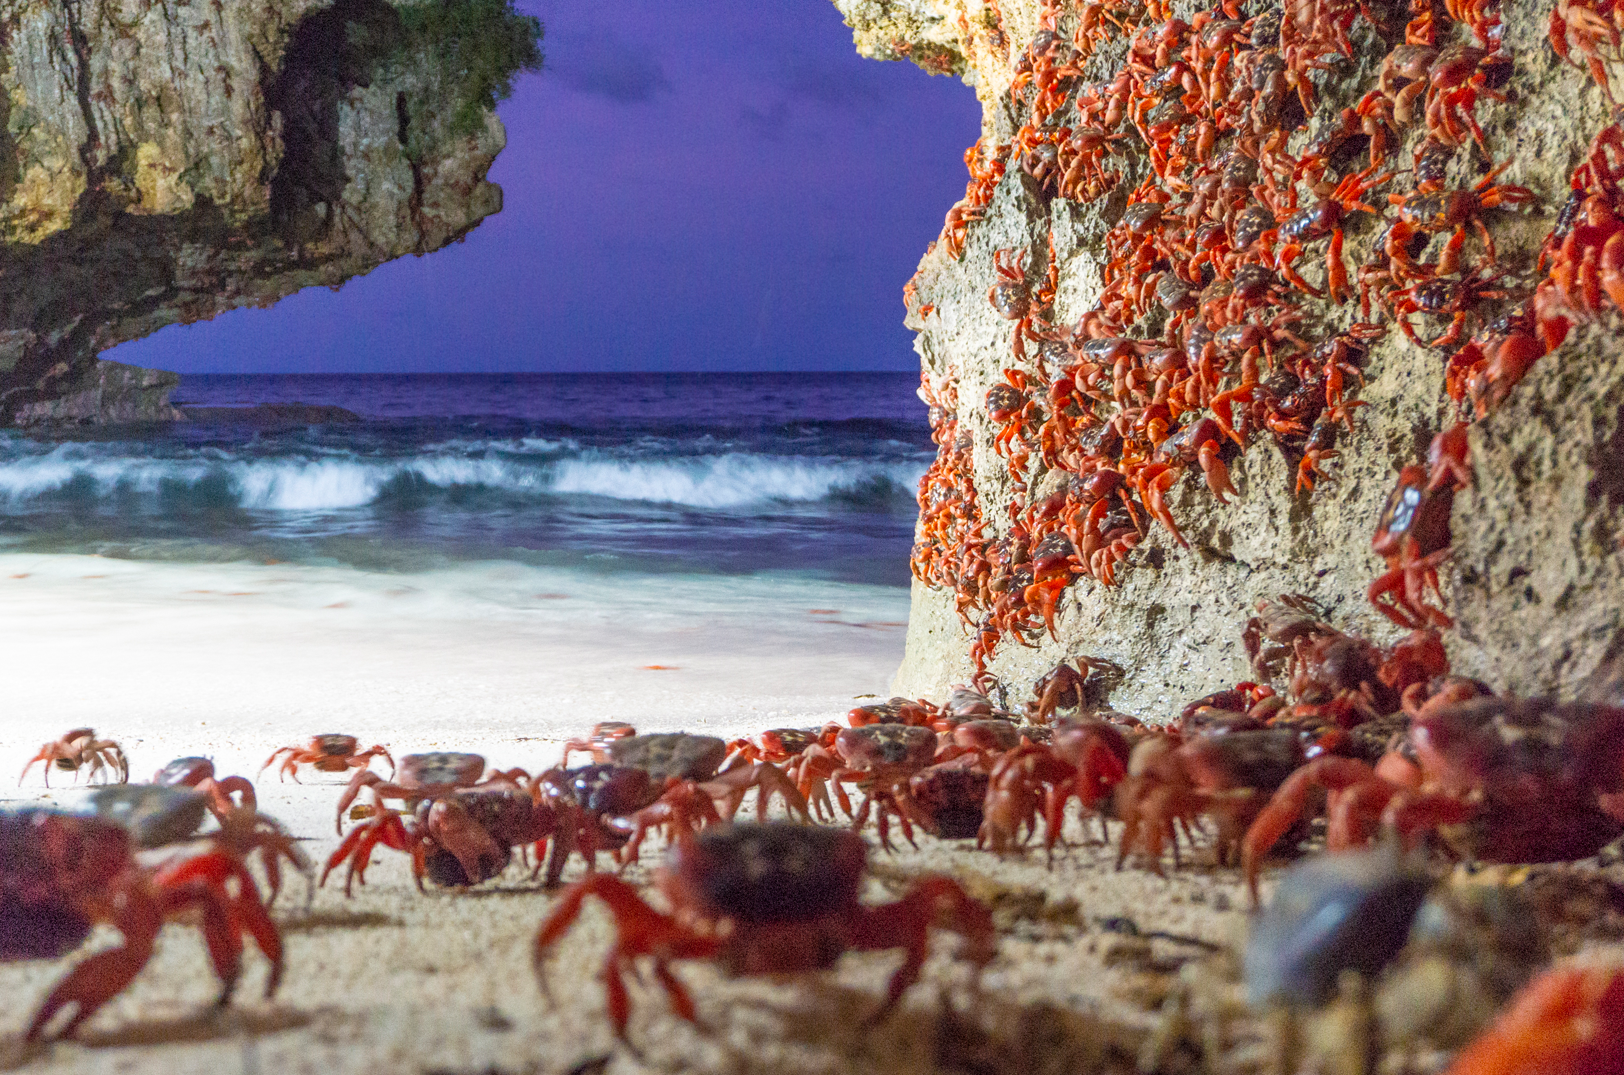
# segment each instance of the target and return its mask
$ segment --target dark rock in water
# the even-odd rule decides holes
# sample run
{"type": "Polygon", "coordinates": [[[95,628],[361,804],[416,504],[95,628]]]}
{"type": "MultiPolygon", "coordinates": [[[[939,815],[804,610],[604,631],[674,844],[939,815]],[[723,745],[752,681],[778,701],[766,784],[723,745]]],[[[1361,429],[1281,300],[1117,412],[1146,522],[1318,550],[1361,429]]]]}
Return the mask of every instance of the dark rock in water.
{"type": "Polygon", "coordinates": [[[298,403],[279,403],[248,406],[184,406],[181,415],[184,420],[198,423],[244,425],[264,428],[306,425],[355,423],[363,420],[360,415],[339,406],[298,403]]]}
{"type": "Polygon", "coordinates": [[[181,411],[170,403],[169,396],[180,383],[179,373],[149,369],[107,360],[98,360],[59,397],[23,404],[15,412],[15,423],[24,426],[56,425],[81,426],[170,422],[182,417],[181,411]]]}

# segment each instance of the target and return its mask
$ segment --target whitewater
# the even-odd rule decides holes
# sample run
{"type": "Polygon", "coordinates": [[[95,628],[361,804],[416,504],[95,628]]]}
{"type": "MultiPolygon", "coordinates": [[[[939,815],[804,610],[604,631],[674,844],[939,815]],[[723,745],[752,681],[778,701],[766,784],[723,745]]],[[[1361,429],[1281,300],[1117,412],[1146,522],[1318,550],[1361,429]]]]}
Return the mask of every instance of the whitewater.
{"type": "Polygon", "coordinates": [[[892,586],[906,585],[917,482],[933,456],[924,414],[910,376],[882,374],[738,375],[428,375],[195,377],[184,382],[176,401],[207,418],[164,427],[69,436],[12,431],[0,436],[0,550],[111,556],[145,561],[218,562],[263,560],[411,572],[493,560],[597,570],[750,574],[767,571],[892,586]],[[266,423],[254,406],[294,402],[344,408],[359,419],[322,424],[266,423]]]}
{"type": "Polygon", "coordinates": [[[915,487],[933,452],[913,376],[873,375],[272,377],[188,378],[176,396],[180,405],[212,408],[210,421],[73,436],[12,432],[0,438],[0,651],[8,654],[8,703],[0,734],[12,754],[79,724],[121,739],[140,778],[178,754],[209,754],[226,770],[252,773],[270,750],[316,733],[342,730],[402,751],[479,748],[496,764],[542,768],[557,762],[560,741],[604,719],[730,735],[836,719],[864,696],[885,695],[904,648],[915,487]],[[268,426],[213,409],[296,402],[347,408],[359,421],[268,426]]]}

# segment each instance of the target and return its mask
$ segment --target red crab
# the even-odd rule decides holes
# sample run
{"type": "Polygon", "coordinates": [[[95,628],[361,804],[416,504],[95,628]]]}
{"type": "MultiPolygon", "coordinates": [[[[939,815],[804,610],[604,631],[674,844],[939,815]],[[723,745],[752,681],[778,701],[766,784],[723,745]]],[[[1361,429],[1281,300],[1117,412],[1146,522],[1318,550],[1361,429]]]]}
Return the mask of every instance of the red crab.
{"type": "Polygon", "coordinates": [[[240,776],[216,777],[212,760],[204,757],[183,757],[171,761],[154,775],[152,783],[162,786],[183,786],[193,788],[206,797],[211,811],[220,819],[238,809],[254,810],[258,802],[252,782],[240,776]]]}
{"type": "Polygon", "coordinates": [[[1106,695],[1123,679],[1123,670],[1112,662],[1083,656],[1074,657],[1075,667],[1063,660],[1052,670],[1036,681],[1033,688],[1035,698],[1027,707],[1027,719],[1034,724],[1048,724],[1055,710],[1066,709],[1091,710],[1105,701],[1106,695]]]}
{"type": "Polygon", "coordinates": [[[99,922],[111,924],[123,934],[123,944],[85,958],[52,990],[31,1020],[25,1038],[39,1041],[58,1012],[71,1005],[75,1010],[57,1034],[66,1037],[129,984],[152,957],[156,937],[165,920],[199,908],[211,962],[223,986],[219,1004],[227,1003],[240,973],[243,934],[251,936],[272,965],[265,995],[274,993],[282,973],[281,939],[275,925],[266,914],[253,881],[238,859],[215,846],[200,854],[178,858],[152,870],[137,863],[131,832],[115,822],[39,808],[0,812],[0,962],[58,958],[78,949],[99,922]]]}
{"type": "Polygon", "coordinates": [[[1388,571],[1371,583],[1366,596],[1377,609],[1398,625],[1411,629],[1432,625],[1450,627],[1454,621],[1442,610],[1426,603],[1426,591],[1438,592],[1437,569],[1451,554],[1450,516],[1455,488],[1453,484],[1434,485],[1433,475],[1455,464],[1465,468],[1465,439],[1441,436],[1433,441],[1441,460],[1431,470],[1412,464],[1401,469],[1399,482],[1382,511],[1371,547],[1387,561],[1388,571]],[[1440,462],[1447,453],[1453,464],[1440,462]]]}
{"type": "Polygon", "coordinates": [[[649,828],[664,828],[668,839],[733,819],[751,787],[758,789],[757,817],[766,821],[771,796],[777,792],[789,813],[808,823],[811,819],[807,804],[794,782],[772,762],[736,757],[732,764],[719,768],[728,751],[725,743],[716,738],[680,733],[632,737],[613,744],[610,754],[618,766],[649,774],[650,800],[632,811],[618,811],[607,822],[612,830],[629,836],[619,853],[622,863],[633,861],[649,828]]]}
{"type": "MultiPolygon", "coordinates": [[[[223,808],[202,791],[180,784],[153,783],[110,786],[89,791],[83,805],[99,817],[112,821],[128,830],[135,844],[143,850],[170,847],[197,839],[199,829],[212,809],[220,826],[206,836],[219,849],[246,864],[257,850],[268,888],[267,906],[274,904],[281,890],[283,860],[310,879],[311,868],[297,841],[273,819],[257,812],[251,805],[234,806],[227,797],[223,808]]],[[[190,763],[206,759],[179,759],[190,763]]],[[[176,767],[172,762],[166,772],[176,767]]]]}
{"type": "Polygon", "coordinates": [[[1041,814],[1046,824],[1045,848],[1051,852],[1059,837],[1067,801],[1075,796],[1086,810],[1095,808],[1124,778],[1131,745],[1122,728],[1097,719],[1060,721],[1049,744],[1023,743],[998,758],[992,767],[983,823],[978,838],[998,855],[1020,846],[1024,827],[1028,839],[1034,830],[1041,814]]]}
{"type": "Polygon", "coordinates": [[[1624,973],[1617,965],[1570,963],[1551,968],[1518,993],[1496,1023],[1459,1053],[1444,1075],[1513,1075],[1536,1071],[1546,1075],[1618,1075],[1624,1067],[1624,973]]]}
{"type": "Polygon", "coordinates": [[[878,805],[877,822],[883,846],[889,851],[889,816],[896,814],[906,838],[912,840],[912,828],[907,811],[898,804],[899,796],[906,796],[908,779],[934,762],[938,744],[936,733],[927,728],[898,724],[878,724],[840,730],[834,741],[833,750],[816,744],[800,754],[791,773],[804,797],[822,812],[831,812],[828,802],[828,787],[831,782],[837,799],[848,816],[854,816],[854,827],[859,828],[867,821],[871,809],[878,805]],[[865,792],[864,802],[854,815],[842,783],[847,780],[857,783],[865,792]]]}
{"type": "Polygon", "coordinates": [[[1163,846],[1171,842],[1176,866],[1178,861],[1175,821],[1189,828],[1199,814],[1209,814],[1217,820],[1216,861],[1226,865],[1240,847],[1241,837],[1261,806],[1261,794],[1271,793],[1302,764],[1303,754],[1299,736],[1289,729],[1267,729],[1198,736],[1180,744],[1176,738],[1161,734],[1142,741],[1134,747],[1127,768],[1127,776],[1115,789],[1116,816],[1125,823],[1118,854],[1118,868],[1136,850],[1143,853],[1158,874],[1163,846]]]}
{"type": "Polygon", "coordinates": [[[632,1002],[624,978],[639,956],[652,958],[654,973],[678,1015],[697,1023],[695,1001],[670,968],[675,960],[708,959],[735,976],[792,974],[831,967],[843,952],[905,948],[908,956],[890,980],[886,998],[867,1024],[879,1023],[918,976],[926,956],[930,926],[941,924],[965,938],[959,955],[979,968],[991,960],[996,949],[991,914],[949,877],[923,876],[898,902],[870,908],[857,901],[866,863],[866,847],[853,832],[779,822],[762,825],[738,824],[680,840],[656,881],[672,908],[670,915],[651,908],[630,884],[600,873],[568,887],[539,929],[532,950],[539,982],[546,991],[545,966],[549,951],[575,921],[588,895],[602,899],[616,919],[616,938],[601,973],[608,993],[608,1016],[618,1038],[625,1040],[632,1002]]]}
{"type": "Polygon", "coordinates": [[[1332,238],[1327,253],[1327,291],[1334,302],[1349,293],[1346,268],[1341,259],[1343,240],[1341,221],[1345,214],[1357,210],[1375,213],[1375,209],[1359,200],[1367,193],[1392,178],[1391,174],[1372,176],[1378,167],[1374,165],[1364,171],[1350,175],[1343,179],[1328,197],[1294,213],[1280,227],[1279,235],[1284,242],[1276,253],[1276,267],[1294,287],[1318,297],[1322,292],[1308,284],[1295,272],[1293,265],[1300,255],[1304,244],[1328,235],[1332,238]]]}
{"type": "MultiPolygon", "coordinates": [[[[331,855],[322,874],[319,884],[341,863],[348,861],[344,893],[349,897],[353,881],[363,883],[373,848],[379,844],[411,854],[414,880],[422,892],[424,876],[445,887],[464,887],[496,877],[509,865],[513,846],[534,845],[538,872],[550,838],[559,832],[559,815],[549,803],[535,800],[528,792],[511,788],[456,791],[417,803],[416,818],[404,822],[397,811],[382,808],[365,824],[356,826],[331,855]]],[[[557,883],[569,850],[556,851],[548,863],[548,884],[557,883]]]]}
{"type": "Polygon", "coordinates": [[[748,762],[765,761],[776,763],[789,761],[821,738],[818,729],[800,729],[780,728],[767,730],[757,734],[754,738],[742,738],[728,742],[729,758],[738,757],[748,762]]]}
{"type": "Polygon", "coordinates": [[[711,803],[719,805],[721,819],[732,819],[751,788],[758,789],[758,814],[765,820],[771,794],[779,793],[789,811],[810,821],[804,798],[792,782],[773,763],[740,758],[724,768],[729,752],[728,745],[719,738],[678,732],[643,735],[620,739],[609,745],[609,759],[614,765],[646,771],[657,794],[685,797],[703,796],[707,803],[700,808],[710,817],[717,813],[711,803]]]}
{"type": "Polygon", "coordinates": [[[916,773],[909,779],[907,796],[898,798],[899,804],[921,828],[940,839],[967,839],[977,837],[982,828],[990,776],[977,756],[967,755],[947,762],[932,765],[916,773]]]}
{"type": "Polygon", "coordinates": [[[1258,863],[1305,807],[1308,790],[1315,785],[1330,790],[1328,842],[1335,850],[1366,842],[1380,822],[1407,837],[1435,827],[1458,854],[1484,862],[1564,862],[1590,856],[1624,832],[1624,775],[1617,744],[1624,731],[1624,709],[1588,704],[1560,704],[1547,699],[1475,697],[1475,685],[1463,681],[1417,711],[1408,734],[1417,764],[1384,760],[1376,770],[1353,759],[1325,757],[1311,762],[1284,783],[1247,833],[1242,860],[1255,894],[1258,863]]]}
{"type": "Polygon", "coordinates": [[[562,757],[559,764],[560,768],[567,768],[571,753],[580,751],[589,753],[594,762],[601,764],[610,762],[609,748],[619,740],[636,736],[635,726],[618,720],[595,723],[587,739],[573,738],[565,742],[562,757]]]}
{"type": "Polygon", "coordinates": [[[321,772],[340,773],[352,768],[365,769],[373,756],[381,756],[390,763],[392,775],[396,764],[387,749],[380,745],[374,745],[363,751],[359,751],[357,737],[343,734],[323,734],[312,737],[306,747],[283,747],[275,751],[262,766],[260,772],[271,766],[283,754],[287,755],[278,772],[284,781],[290,774],[298,783],[297,768],[306,763],[321,772]]]}
{"type": "Polygon", "coordinates": [[[371,816],[382,809],[384,799],[401,799],[410,810],[423,800],[436,798],[454,791],[493,783],[512,787],[515,774],[494,774],[484,782],[485,760],[481,755],[457,752],[434,752],[403,756],[396,777],[387,782],[369,769],[362,769],[353,776],[337,804],[335,825],[341,833],[343,816],[365,786],[372,789],[375,804],[373,808],[356,807],[371,816]]]}
{"type": "Polygon", "coordinates": [[[115,741],[97,739],[92,728],[77,728],[69,731],[57,740],[43,745],[35,756],[28,761],[19,777],[20,786],[30,767],[39,762],[45,762],[45,785],[49,787],[49,770],[53,764],[57,769],[76,773],[82,767],[88,767],[87,780],[92,780],[104,770],[110,770],[120,784],[128,782],[128,762],[119,744],[115,741]]]}

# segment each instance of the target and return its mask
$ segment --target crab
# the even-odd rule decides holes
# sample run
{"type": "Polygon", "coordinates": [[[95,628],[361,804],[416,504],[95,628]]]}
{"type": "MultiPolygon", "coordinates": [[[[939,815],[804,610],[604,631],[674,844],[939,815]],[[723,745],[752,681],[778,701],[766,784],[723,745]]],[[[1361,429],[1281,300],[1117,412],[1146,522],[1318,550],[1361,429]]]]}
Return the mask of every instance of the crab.
{"type": "Polygon", "coordinates": [[[806,801],[794,782],[769,761],[738,757],[730,766],[720,768],[728,754],[728,745],[718,738],[681,733],[629,737],[611,745],[610,754],[615,767],[647,774],[649,791],[647,800],[629,809],[615,810],[606,824],[626,838],[620,851],[622,864],[635,860],[646,833],[653,828],[665,828],[668,839],[675,839],[679,833],[732,820],[750,789],[758,788],[758,817],[765,822],[772,794],[778,793],[791,815],[809,823],[811,819],[806,801]]]}
{"type": "Polygon", "coordinates": [[[85,958],[52,990],[31,1019],[24,1038],[30,1042],[71,1033],[132,981],[153,955],[156,936],[166,919],[200,908],[209,956],[223,987],[217,1006],[227,1003],[241,972],[242,934],[250,935],[271,964],[265,995],[273,994],[283,973],[280,933],[261,905],[256,886],[238,858],[220,845],[149,869],[136,861],[136,844],[129,830],[113,821],[36,807],[0,813],[0,961],[58,958],[78,949],[99,922],[110,924],[123,934],[123,944],[85,958]],[[71,1004],[75,1011],[52,1036],[46,1033],[58,1014],[71,1004]]]}
{"type": "MultiPolygon", "coordinates": [[[[629,817],[653,805],[661,796],[661,787],[642,769],[601,763],[566,770],[556,769],[542,773],[533,784],[533,792],[560,817],[554,851],[560,863],[573,851],[582,855],[588,874],[596,871],[599,851],[617,852],[625,848],[631,834],[610,823],[615,819],[629,817]]],[[[693,824],[694,811],[698,811],[701,824],[715,816],[714,807],[707,798],[701,806],[685,798],[680,805],[686,810],[679,819],[685,825],[693,824]]],[[[549,864],[549,876],[557,876],[549,864]]]]}
{"type": "Polygon", "coordinates": [[[1434,828],[1458,855],[1487,862],[1546,862],[1574,860],[1592,855],[1624,832],[1624,773],[1615,744],[1624,732],[1624,709],[1598,705],[1476,695],[1468,680],[1461,690],[1442,692],[1414,714],[1408,735],[1416,763],[1386,757],[1376,769],[1352,758],[1319,757],[1294,773],[1283,783],[1245,835],[1242,864],[1255,898],[1260,861],[1305,808],[1310,787],[1329,790],[1327,842],[1333,849],[1355,847],[1371,838],[1379,823],[1407,839],[1434,828]]]}
{"type": "Polygon", "coordinates": [[[1158,874],[1163,846],[1171,842],[1176,867],[1178,856],[1175,821],[1188,829],[1199,813],[1209,814],[1217,820],[1215,855],[1218,864],[1227,865],[1241,846],[1241,837],[1260,809],[1261,797],[1275,791],[1304,761],[1299,734],[1289,729],[1270,729],[1198,736],[1181,743],[1166,735],[1149,737],[1135,745],[1127,765],[1127,775],[1115,788],[1116,816],[1125,823],[1117,859],[1118,868],[1137,850],[1158,874]]]}
{"type": "Polygon", "coordinates": [[[113,740],[97,739],[92,728],[76,728],[67,732],[57,740],[44,744],[39,751],[25,766],[19,777],[19,787],[33,765],[40,762],[45,762],[44,784],[49,788],[49,771],[52,766],[60,770],[77,773],[81,767],[87,768],[87,783],[106,771],[116,778],[110,781],[121,784],[128,782],[128,762],[119,744],[113,740]]]}
{"type": "Polygon", "coordinates": [[[1485,262],[1492,266],[1496,259],[1496,247],[1483,219],[1484,211],[1491,208],[1523,204],[1534,200],[1534,194],[1526,187],[1494,184],[1494,180],[1512,162],[1508,161],[1493,168],[1469,190],[1444,190],[1423,194],[1389,195],[1389,201],[1400,208],[1399,218],[1389,232],[1386,244],[1389,253],[1402,252],[1413,237],[1421,233],[1437,233],[1454,229],[1435,269],[1436,275],[1451,275],[1459,270],[1459,254],[1469,225],[1475,229],[1483,245],[1485,262]]]}
{"type": "Polygon", "coordinates": [[[966,839],[978,837],[983,825],[990,776],[977,757],[965,756],[927,767],[910,776],[907,796],[899,799],[899,803],[915,824],[939,839],[966,839]]]}
{"type": "MultiPolygon", "coordinates": [[[[330,856],[319,884],[341,863],[348,861],[344,893],[349,896],[354,881],[363,883],[373,848],[379,844],[411,854],[414,881],[421,892],[425,876],[443,887],[466,887],[494,878],[508,867],[515,846],[534,845],[539,873],[549,840],[561,830],[559,813],[550,805],[517,788],[483,788],[476,790],[459,790],[418,801],[413,819],[404,822],[397,810],[381,810],[365,824],[355,827],[330,856]]],[[[556,849],[548,863],[548,884],[557,883],[567,854],[556,849]]]]}
{"type": "Polygon", "coordinates": [[[801,729],[780,728],[763,731],[752,738],[741,738],[728,742],[729,758],[738,757],[748,762],[765,761],[776,763],[787,762],[818,741],[821,735],[821,729],[801,729]]]}
{"type": "Polygon", "coordinates": [[[1450,327],[1441,335],[1424,344],[1430,347],[1447,347],[1460,341],[1470,311],[1485,299],[1504,299],[1510,293],[1492,287],[1503,274],[1480,272],[1464,276],[1459,280],[1434,279],[1418,281],[1389,295],[1394,316],[1405,335],[1418,346],[1424,345],[1407,315],[1416,312],[1451,319],[1450,327]]]}
{"type": "Polygon", "coordinates": [[[720,804],[722,819],[731,819],[752,787],[758,789],[758,815],[765,821],[771,795],[779,794],[790,812],[810,821],[804,796],[778,767],[767,761],[741,758],[723,769],[729,750],[726,742],[716,737],[677,733],[662,733],[619,739],[609,745],[610,761],[615,765],[647,771],[656,788],[670,794],[681,784],[720,804]]]}
{"type": "Polygon", "coordinates": [[[1340,302],[1349,291],[1346,269],[1341,257],[1343,242],[1341,223],[1345,215],[1355,210],[1376,213],[1375,209],[1360,200],[1367,192],[1393,178],[1390,173],[1372,176],[1379,166],[1373,165],[1366,170],[1346,176],[1328,197],[1294,213],[1280,225],[1279,234],[1283,242],[1276,254],[1276,268],[1295,288],[1317,297],[1323,294],[1300,277],[1293,267],[1305,244],[1328,235],[1331,239],[1326,257],[1327,273],[1326,290],[1333,301],[1340,302]]]}
{"type": "Polygon", "coordinates": [[[866,865],[866,849],[860,837],[849,831],[776,822],[761,825],[735,824],[678,841],[656,882],[672,908],[670,915],[651,908],[630,884],[603,873],[591,876],[567,888],[538,930],[532,952],[538,980],[546,993],[545,967],[550,951],[572,926],[589,895],[604,901],[616,921],[616,938],[603,966],[609,1019],[617,1037],[624,1042],[632,1006],[624,975],[640,956],[652,959],[654,973],[679,1017],[698,1023],[695,1000],[670,968],[675,960],[710,959],[734,976],[797,974],[832,966],[843,952],[905,948],[908,956],[890,980],[885,999],[866,1023],[879,1024],[918,977],[927,953],[930,926],[941,924],[964,938],[958,955],[979,970],[996,954],[992,915],[948,876],[922,876],[898,902],[868,908],[857,901],[866,865]]]}
{"type": "Polygon", "coordinates": [[[1073,658],[1077,667],[1063,660],[1033,684],[1034,700],[1027,705],[1027,719],[1034,724],[1047,724],[1057,709],[1091,710],[1099,705],[1112,688],[1122,680],[1123,670],[1111,662],[1083,656],[1073,658]]]}
{"type": "Polygon", "coordinates": [[[1624,969],[1615,964],[1568,962],[1546,971],[1514,997],[1508,1010],[1485,1032],[1457,1055],[1447,1075],[1514,1075],[1535,1070],[1546,1075],[1591,1075],[1619,1070],[1619,1056],[1624,1053],[1624,969]]]}
{"type": "Polygon", "coordinates": [[[1443,433],[1433,443],[1439,459],[1430,470],[1413,464],[1401,468],[1398,485],[1390,495],[1372,539],[1372,548],[1387,561],[1388,570],[1368,587],[1366,598],[1395,624],[1412,629],[1430,625],[1449,627],[1454,622],[1443,610],[1426,603],[1427,590],[1438,593],[1437,569],[1451,554],[1450,518],[1455,484],[1434,484],[1434,477],[1441,469],[1465,468],[1465,444],[1463,438],[1446,439],[1443,433]]]}
{"type": "Polygon", "coordinates": [[[1096,808],[1124,778],[1132,746],[1127,735],[1134,727],[1092,718],[1068,718],[1057,723],[1047,744],[1024,741],[998,758],[991,767],[983,821],[977,840],[999,855],[1021,846],[1023,827],[1029,839],[1042,815],[1046,828],[1045,848],[1051,854],[1061,831],[1066,803],[1075,796],[1086,810],[1096,808]]]}
{"type": "Polygon", "coordinates": [[[615,741],[636,736],[635,727],[629,723],[618,721],[606,721],[595,724],[587,739],[573,738],[565,742],[559,768],[567,768],[571,753],[587,752],[594,762],[602,764],[610,762],[609,749],[615,741]]]}
{"type": "Polygon", "coordinates": [[[877,803],[877,822],[883,847],[890,851],[889,816],[896,814],[906,839],[913,840],[908,811],[899,804],[899,797],[906,796],[908,779],[934,762],[938,745],[936,733],[927,728],[896,724],[878,724],[840,730],[831,749],[814,744],[801,754],[790,773],[802,795],[822,813],[832,813],[828,803],[828,785],[832,783],[835,795],[846,815],[853,817],[854,828],[861,828],[877,803]],[[855,814],[842,784],[850,779],[865,791],[865,799],[855,814]]]}
{"type": "Polygon", "coordinates": [[[283,860],[310,879],[311,866],[295,840],[277,821],[256,811],[252,805],[234,806],[222,811],[210,795],[191,786],[158,783],[130,784],[99,788],[88,792],[79,811],[115,822],[128,830],[136,847],[147,850],[179,845],[199,838],[199,830],[209,812],[215,812],[219,828],[202,836],[246,864],[257,850],[268,890],[267,906],[274,904],[281,891],[283,860]]]}
{"type": "Polygon", "coordinates": [[[367,769],[373,756],[380,756],[389,761],[392,775],[395,771],[395,762],[387,749],[380,745],[374,745],[363,751],[358,750],[358,738],[343,734],[322,734],[314,736],[305,747],[283,747],[275,751],[262,766],[260,772],[271,766],[282,755],[287,754],[279,770],[280,777],[285,780],[290,775],[298,782],[297,770],[300,765],[307,764],[321,772],[340,773],[352,768],[367,769]]]}
{"type": "MultiPolygon", "coordinates": [[[[1287,1019],[1304,1022],[1306,1033],[1286,1035],[1306,1045],[1312,1057],[1283,1058],[1282,1070],[1369,1071],[1372,1045],[1404,1049],[1424,1042],[1435,1049],[1456,1049],[1484,1028],[1490,1015],[1550,959],[1549,944],[1534,908],[1514,888],[1476,882],[1438,885],[1422,863],[1388,843],[1373,849],[1318,855],[1293,866],[1283,877],[1269,906],[1252,917],[1245,952],[1245,981],[1254,1006],[1284,1007],[1287,1019]]],[[[1498,1072],[1546,1069],[1536,1063],[1498,1072]]]]}
{"type": "Polygon", "coordinates": [[[356,816],[372,816],[382,810],[384,799],[401,799],[408,809],[414,809],[421,801],[437,798],[456,790],[473,788],[485,784],[514,785],[520,773],[494,774],[484,782],[485,760],[481,755],[457,752],[434,752],[404,756],[394,777],[387,781],[365,767],[354,774],[338,802],[336,810],[336,828],[341,834],[343,817],[364,787],[373,791],[374,807],[357,806],[356,816]]]}
{"type": "Polygon", "coordinates": [[[192,756],[174,759],[154,775],[152,783],[160,786],[193,788],[205,797],[212,812],[221,818],[238,809],[254,810],[258,804],[252,782],[241,776],[216,777],[212,759],[192,756]]]}

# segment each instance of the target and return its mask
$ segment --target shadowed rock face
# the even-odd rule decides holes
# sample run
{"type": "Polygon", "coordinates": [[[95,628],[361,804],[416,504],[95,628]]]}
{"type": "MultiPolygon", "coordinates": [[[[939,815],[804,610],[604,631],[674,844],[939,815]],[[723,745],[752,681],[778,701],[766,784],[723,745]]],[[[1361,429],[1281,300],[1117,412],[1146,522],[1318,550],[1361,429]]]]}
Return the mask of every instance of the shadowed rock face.
{"type": "MultiPolygon", "coordinates": [[[[1460,416],[1443,388],[1448,347],[1432,349],[1408,342],[1392,318],[1376,316],[1388,327],[1363,364],[1354,432],[1339,437],[1328,475],[1310,495],[1293,489],[1300,452],[1259,434],[1228,466],[1240,495],[1222,507],[1191,465],[1168,490],[1167,503],[1190,547],[1155,525],[1117,568],[1115,587],[1079,576],[1061,596],[1055,631],[1002,639],[988,665],[1016,704],[1060,658],[1085,654],[1108,659],[1129,671],[1110,704],[1150,720],[1170,720],[1188,700],[1253,677],[1240,636],[1257,600],[1298,592],[1319,599],[1337,625],[1388,645],[1402,634],[1366,601],[1366,588],[1385,569],[1370,540],[1401,466],[1422,462],[1431,436],[1460,416]]],[[[1442,633],[1456,672],[1481,678],[1501,691],[1571,698],[1588,687],[1589,697],[1624,698],[1624,565],[1624,460],[1620,459],[1624,357],[1617,314],[1609,311],[1581,326],[1469,431],[1474,483],[1452,501],[1453,556],[1439,573],[1444,605],[1457,626],[1442,633]]],[[[958,442],[966,447],[978,518],[990,543],[1009,535],[1011,516],[1064,490],[1071,474],[1034,456],[1024,487],[1012,480],[986,400],[1008,370],[1035,371],[1012,354],[1012,325],[988,301],[999,251],[1029,252],[1034,287],[1052,239],[1058,278],[1052,321],[1068,328],[1099,303],[1107,236],[1123,217],[1130,193],[1151,171],[1143,142],[1130,129],[1106,164],[1121,177],[1114,190],[1091,201],[1063,198],[1012,159],[983,210],[969,219],[959,258],[940,240],[922,258],[907,307],[929,394],[956,402],[958,442]]],[[[1513,65],[1500,101],[1478,100],[1487,154],[1468,144],[1451,156],[1444,187],[1467,191],[1494,165],[1508,165],[1493,182],[1522,185],[1534,194],[1529,204],[1483,212],[1496,243],[1504,297],[1486,298],[1472,313],[1466,337],[1523,301],[1538,280],[1536,253],[1569,195],[1569,177],[1608,118],[1607,102],[1583,68],[1557,59],[1546,37],[1550,5],[1505,0],[1503,46],[1513,65]]],[[[1045,9],[1062,11],[1061,36],[1069,42],[1079,4],[1015,0],[834,0],[866,57],[911,60],[933,73],[961,75],[984,104],[983,143],[1006,147],[1031,113],[1030,100],[1010,88],[1045,9]]],[[[939,699],[972,674],[972,634],[958,615],[953,588],[915,581],[906,657],[893,685],[895,693],[939,699]]],[[[1297,126],[1284,148],[1299,155],[1336,115],[1376,86],[1387,41],[1361,22],[1353,27],[1353,57],[1316,76],[1315,117],[1297,126]]],[[[1388,153],[1398,177],[1373,197],[1392,220],[1387,193],[1409,194],[1425,122],[1397,131],[1388,153]]],[[[1339,308],[1294,292],[1302,307],[1301,335],[1316,342],[1360,318],[1356,302],[1339,308]]],[[[1363,212],[1348,214],[1345,260],[1350,275],[1369,262],[1383,222],[1363,212]]],[[[1097,46],[1071,90],[1108,85],[1125,60],[1125,44],[1118,40],[1097,46]]],[[[1309,243],[1299,267],[1314,282],[1325,280],[1325,239],[1309,243]]],[[[1358,139],[1334,162],[1334,176],[1363,167],[1365,143],[1358,139]]],[[[1449,321],[1413,311],[1407,315],[1424,339],[1440,335],[1449,321]]],[[[1131,328],[1129,335],[1151,338],[1161,330],[1160,311],[1131,328]]],[[[1054,128],[1079,122],[1069,103],[1048,121],[1054,128]]],[[[1419,257],[1437,260],[1446,233],[1434,236],[1419,257]]],[[[1211,4],[1174,3],[1185,20],[1211,4]]]]}
{"type": "Polygon", "coordinates": [[[517,70],[538,65],[536,22],[514,15],[502,0],[451,0],[395,9],[381,0],[202,0],[192,3],[143,0],[0,0],[0,422],[42,410],[36,406],[83,390],[99,351],[174,323],[194,322],[243,305],[266,306],[305,286],[335,286],[396,256],[438,250],[501,208],[501,190],[483,178],[506,138],[490,107],[517,70]]]}

